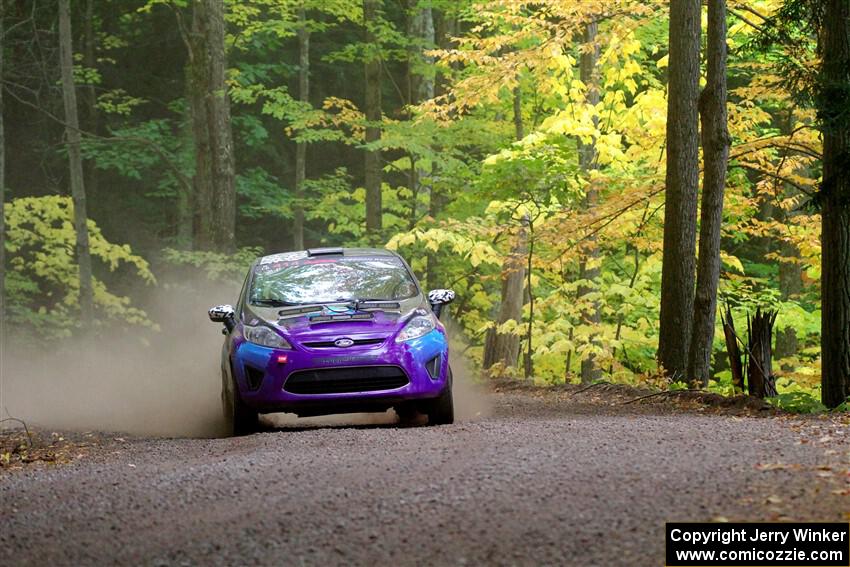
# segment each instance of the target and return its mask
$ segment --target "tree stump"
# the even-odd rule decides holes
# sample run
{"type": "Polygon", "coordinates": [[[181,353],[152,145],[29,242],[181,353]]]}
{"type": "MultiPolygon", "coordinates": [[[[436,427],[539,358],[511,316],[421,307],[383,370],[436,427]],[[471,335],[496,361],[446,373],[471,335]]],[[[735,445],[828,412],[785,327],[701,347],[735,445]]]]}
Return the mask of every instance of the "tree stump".
{"type": "Polygon", "coordinates": [[[773,328],[778,312],[770,310],[763,311],[759,307],[753,316],[748,316],[748,346],[750,356],[748,366],[748,387],[750,395],[761,398],[777,396],[775,380],[772,370],[772,338],[773,328]]]}
{"type": "Polygon", "coordinates": [[[730,307],[727,304],[725,313],[721,313],[721,318],[732,377],[732,384],[735,391],[743,392],[744,388],[744,380],[743,367],[740,348],[737,339],[737,334],[735,330],[734,323],[730,307]]]}

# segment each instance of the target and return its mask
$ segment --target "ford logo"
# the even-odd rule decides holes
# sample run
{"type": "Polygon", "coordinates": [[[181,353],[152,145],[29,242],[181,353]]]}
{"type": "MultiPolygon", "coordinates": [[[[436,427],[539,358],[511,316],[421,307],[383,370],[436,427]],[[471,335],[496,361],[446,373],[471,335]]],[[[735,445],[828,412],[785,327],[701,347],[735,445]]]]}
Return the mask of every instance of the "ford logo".
{"type": "Polygon", "coordinates": [[[353,339],[347,338],[341,338],[334,341],[334,345],[338,347],[345,348],[352,346],[354,343],[353,339]]]}

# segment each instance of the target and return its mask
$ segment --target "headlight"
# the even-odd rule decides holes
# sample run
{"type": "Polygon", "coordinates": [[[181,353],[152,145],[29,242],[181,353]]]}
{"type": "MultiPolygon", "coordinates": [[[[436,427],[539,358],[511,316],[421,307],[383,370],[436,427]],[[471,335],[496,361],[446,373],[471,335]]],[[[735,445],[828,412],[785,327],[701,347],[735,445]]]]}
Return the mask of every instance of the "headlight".
{"type": "Polygon", "coordinates": [[[290,349],[291,345],[282,337],[267,326],[246,326],[243,327],[243,335],[247,341],[263,346],[273,348],[290,349]]]}
{"type": "Polygon", "coordinates": [[[435,329],[436,325],[433,315],[426,315],[416,316],[410,319],[401,331],[396,338],[396,342],[404,342],[421,337],[435,329]]]}

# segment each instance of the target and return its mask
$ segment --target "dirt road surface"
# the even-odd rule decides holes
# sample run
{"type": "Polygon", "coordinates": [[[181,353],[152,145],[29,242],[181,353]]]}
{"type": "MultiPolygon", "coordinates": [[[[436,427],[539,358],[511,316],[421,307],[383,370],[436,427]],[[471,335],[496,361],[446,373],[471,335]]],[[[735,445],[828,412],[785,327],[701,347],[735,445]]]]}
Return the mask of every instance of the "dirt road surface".
{"type": "Polygon", "coordinates": [[[847,426],[838,420],[708,415],[705,411],[652,403],[590,402],[587,393],[543,393],[519,390],[491,394],[492,413],[449,426],[429,428],[390,425],[288,426],[242,438],[206,439],[163,439],[113,438],[69,464],[40,464],[0,473],[0,565],[571,565],[663,565],[665,520],[847,520],[847,426]]]}

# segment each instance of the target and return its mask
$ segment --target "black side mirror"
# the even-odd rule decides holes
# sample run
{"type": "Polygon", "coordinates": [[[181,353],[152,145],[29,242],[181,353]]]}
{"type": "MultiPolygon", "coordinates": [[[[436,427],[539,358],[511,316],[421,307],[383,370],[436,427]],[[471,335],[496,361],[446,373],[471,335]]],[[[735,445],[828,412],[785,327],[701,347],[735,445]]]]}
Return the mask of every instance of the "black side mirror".
{"type": "Polygon", "coordinates": [[[437,317],[439,318],[444,305],[451,303],[455,298],[456,293],[452,290],[446,289],[436,289],[428,292],[428,301],[437,317]]]}
{"type": "Polygon", "coordinates": [[[208,313],[209,317],[212,322],[224,324],[228,332],[232,331],[235,326],[235,313],[234,308],[230,305],[218,305],[209,309],[208,313]]]}

